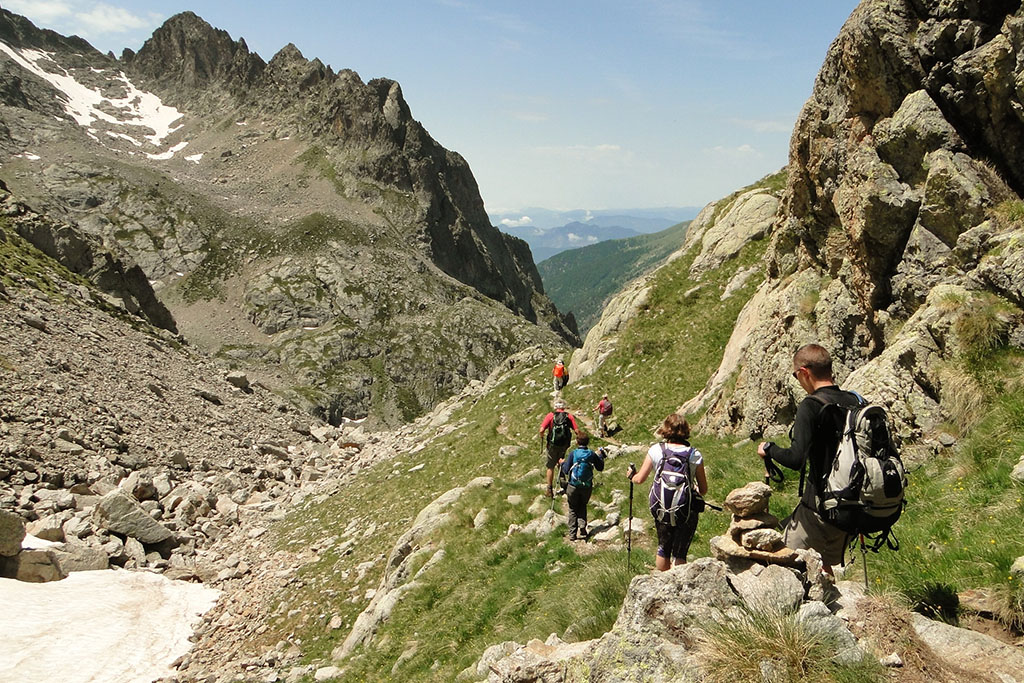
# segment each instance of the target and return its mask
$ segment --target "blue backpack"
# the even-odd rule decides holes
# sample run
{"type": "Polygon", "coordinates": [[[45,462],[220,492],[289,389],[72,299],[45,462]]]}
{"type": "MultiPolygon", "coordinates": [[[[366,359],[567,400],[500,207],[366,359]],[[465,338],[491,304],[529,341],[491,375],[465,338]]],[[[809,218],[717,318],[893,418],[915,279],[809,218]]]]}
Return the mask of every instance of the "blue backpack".
{"type": "Polygon", "coordinates": [[[593,452],[588,449],[575,449],[571,455],[571,465],[569,475],[569,484],[575,487],[592,487],[594,468],[590,458],[593,452]]]}
{"type": "Polygon", "coordinates": [[[660,522],[675,526],[686,521],[690,515],[692,492],[692,484],[689,465],[689,459],[693,452],[693,448],[689,447],[681,454],[669,451],[663,442],[661,446],[662,457],[655,474],[649,497],[650,510],[655,519],[660,522]]]}

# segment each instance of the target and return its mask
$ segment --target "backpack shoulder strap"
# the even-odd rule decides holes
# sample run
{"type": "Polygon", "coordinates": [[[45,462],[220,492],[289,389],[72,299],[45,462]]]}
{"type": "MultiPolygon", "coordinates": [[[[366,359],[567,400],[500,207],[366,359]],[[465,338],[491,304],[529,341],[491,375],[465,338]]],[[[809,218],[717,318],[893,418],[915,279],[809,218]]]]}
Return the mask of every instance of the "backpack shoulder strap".
{"type": "MultiPolygon", "coordinates": [[[[802,501],[804,490],[808,465],[808,458],[805,458],[801,466],[798,490],[798,498],[802,501]]],[[[829,400],[823,396],[812,393],[806,397],[814,400],[822,405],[822,411],[831,405],[840,405],[829,400]]],[[[819,412],[817,419],[820,420],[821,416],[819,412]]]]}
{"type": "Polygon", "coordinates": [[[668,457],[667,446],[665,442],[660,442],[659,445],[661,452],[661,458],[657,466],[655,473],[655,480],[659,477],[664,467],[667,457],[668,457]]]}

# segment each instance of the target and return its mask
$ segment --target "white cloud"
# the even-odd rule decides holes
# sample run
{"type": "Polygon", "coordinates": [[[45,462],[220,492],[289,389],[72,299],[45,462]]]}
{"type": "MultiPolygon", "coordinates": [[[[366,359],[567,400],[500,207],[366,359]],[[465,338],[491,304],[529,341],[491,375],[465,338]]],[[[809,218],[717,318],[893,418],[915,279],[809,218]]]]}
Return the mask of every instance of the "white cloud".
{"type": "Polygon", "coordinates": [[[592,235],[586,236],[582,236],[575,233],[567,233],[567,238],[570,243],[595,243],[599,240],[597,237],[592,235]]]}
{"type": "Polygon", "coordinates": [[[37,24],[67,34],[72,34],[91,39],[106,35],[122,35],[140,31],[147,33],[155,28],[164,17],[157,13],[138,14],[124,7],[93,0],[5,0],[4,5],[6,9],[24,15],[37,24]]]}
{"type": "Polygon", "coordinates": [[[8,0],[4,2],[5,8],[12,12],[26,16],[35,22],[50,22],[73,13],[73,8],[69,3],[58,0],[8,0]]]}
{"type": "Polygon", "coordinates": [[[521,227],[533,224],[533,219],[525,215],[518,219],[505,218],[500,221],[501,225],[508,227],[521,227]]]}
{"type": "Polygon", "coordinates": [[[75,13],[75,17],[85,29],[81,32],[86,35],[92,35],[108,33],[124,33],[135,30],[148,28],[154,23],[152,17],[145,18],[138,16],[123,8],[114,6],[104,3],[96,3],[87,11],[80,11],[75,13]]]}

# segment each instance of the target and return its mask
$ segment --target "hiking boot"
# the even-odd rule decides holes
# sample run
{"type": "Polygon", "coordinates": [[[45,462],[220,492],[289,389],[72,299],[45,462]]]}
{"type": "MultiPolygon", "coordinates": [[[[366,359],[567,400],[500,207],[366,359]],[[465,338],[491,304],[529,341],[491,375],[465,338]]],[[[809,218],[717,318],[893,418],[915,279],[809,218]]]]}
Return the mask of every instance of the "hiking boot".
{"type": "Polygon", "coordinates": [[[568,541],[571,542],[575,542],[578,540],[576,536],[568,536],[568,541]]]}
{"type": "Polygon", "coordinates": [[[553,495],[553,490],[551,486],[546,487],[546,494],[545,494],[547,498],[553,498],[554,494],[553,495]]]}

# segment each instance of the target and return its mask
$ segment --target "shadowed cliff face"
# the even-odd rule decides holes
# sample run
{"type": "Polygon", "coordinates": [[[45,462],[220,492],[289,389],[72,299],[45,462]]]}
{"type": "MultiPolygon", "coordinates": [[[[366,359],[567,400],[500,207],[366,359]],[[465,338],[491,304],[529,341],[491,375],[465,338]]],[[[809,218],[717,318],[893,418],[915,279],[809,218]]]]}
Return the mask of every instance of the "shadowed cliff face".
{"type": "Polygon", "coordinates": [[[1017,199],[1024,177],[1024,99],[1016,84],[1024,73],[1024,13],[1017,2],[866,0],[854,12],[832,46],[792,135],[788,183],[776,220],[766,265],[769,279],[746,307],[729,346],[744,352],[725,361],[718,375],[737,377],[733,393],[710,385],[685,408],[706,411],[701,427],[744,433],[770,432],[803,394],[787,377],[794,349],[815,340],[832,350],[839,379],[890,408],[911,436],[920,436],[944,418],[944,376],[964,346],[955,334],[956,320],[994,294],[1013,302],[1012,311],[1003,313],[1007,340],[1020,340],[1020,296],[990,273],[1017,269],[1018,251],[999,248],[1021,227],[996,217],[999,203],[1017,199]]]}
{"type": "Polygon", "coordinates": [[[289,44],[268,62],[190,12],[171,17],[136,54],[127,50],[119,61],[99,53],[83,42],[36,30],[27,20],[0,10],[0,164],[13,196],[36,211],[93,237],[138,264],[188,340],[239,365],[330,421],[367,417],[392,425],[417,416],[523,347],[578,343],[574,320],[559,313],[545,295],[527,246],[490,226],[473,174],[462,157],[438,145],[414,118],[397,82],[381,78],[365,84],[354,71],[335,71],[289,44]]]}

